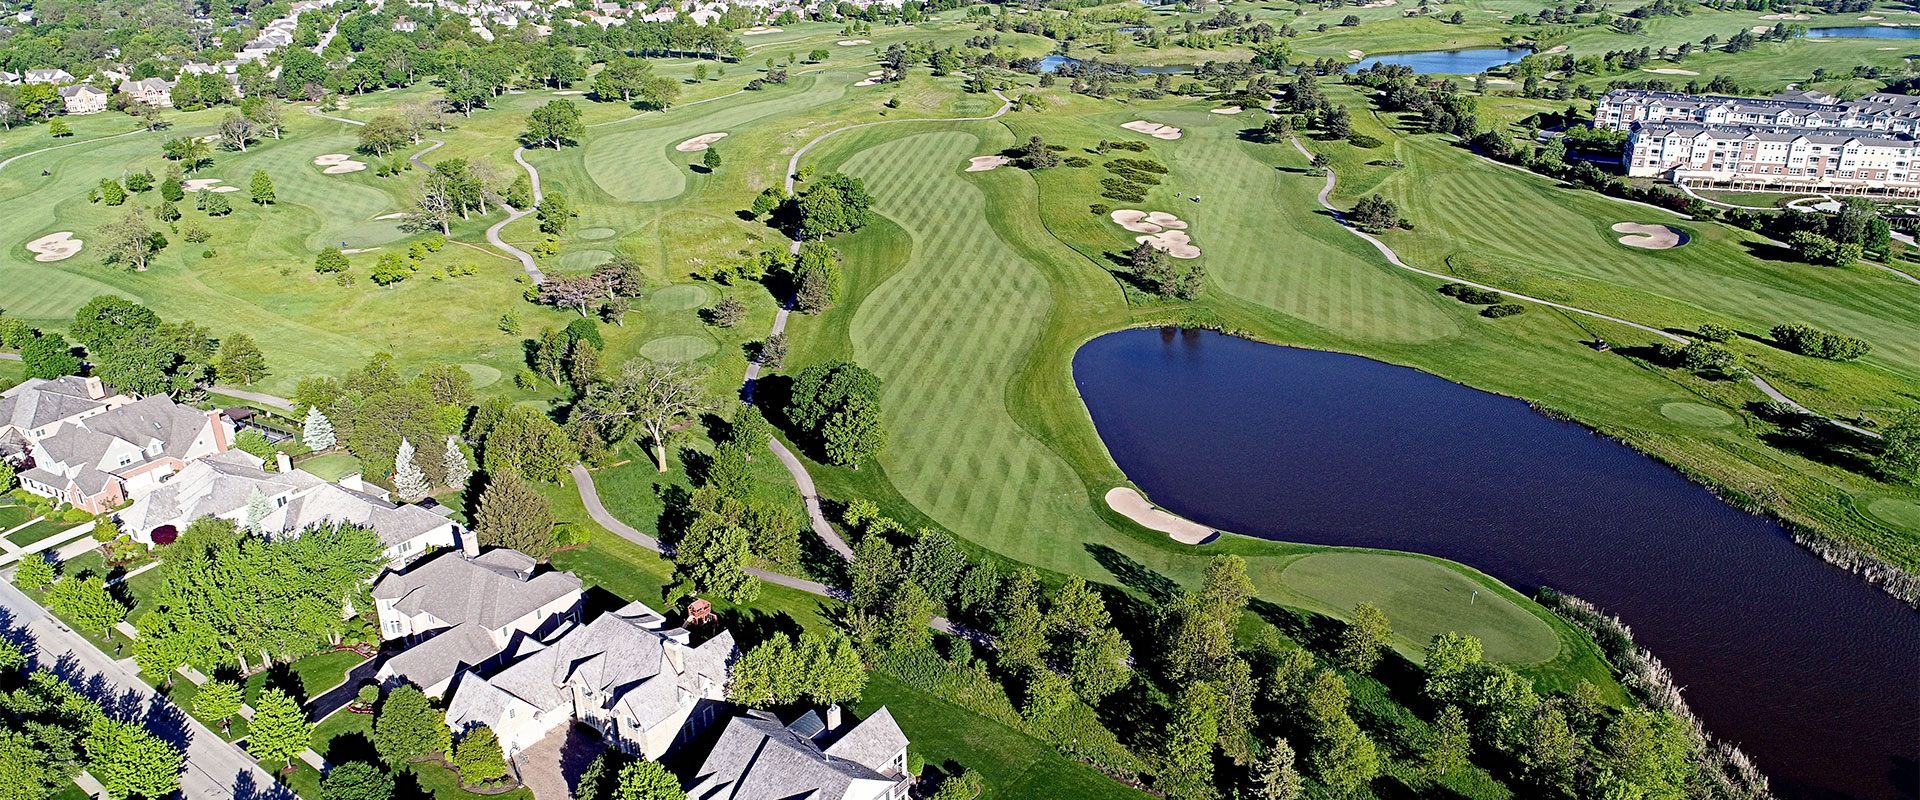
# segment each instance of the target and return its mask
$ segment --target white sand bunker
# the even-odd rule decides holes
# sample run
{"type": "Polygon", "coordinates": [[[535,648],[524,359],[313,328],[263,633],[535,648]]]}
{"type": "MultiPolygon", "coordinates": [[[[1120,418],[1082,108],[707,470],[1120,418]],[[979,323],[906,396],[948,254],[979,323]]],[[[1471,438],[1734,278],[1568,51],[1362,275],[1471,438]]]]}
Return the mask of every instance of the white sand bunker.
{"type": "Polygon", "coordinates": [[[879,81],[874,78],[865,78],[851,85],[857,87],[862,87],[878,85],[879,81]]]}
{"type": "Polygon", "coordinates": [[[350,160],[351,156],[344,154],[323,154],[314,158],[313,163],[318,166],[330,166],[339,164],[344,162],[350,160]]]}
{"type": "Polygon", "coordinates": [[[965,172],[980,172],[989,171],[1011,163],[1009,159],[1003,156],[992,155],[969,158],[970,165],[966,168],[965,172]]]}
{"type": "Polygon", "coordinates": [[[1867,15],[1858,17],[1859,20],[1868,21],[1882,20],[1885,17],[1877,16],[1867,15]]]}
{"type": "Polygon", "coordinates": [[[396,212],[388,214],[375,217],[374,220],[389,220],[406,218],[410,215],[406,212],[396,212]]]}
{"type": "Polygon", "coordinates": [[[1351,49],[1347,52],[1350,58],[1359,59],[1363,57],[1364,53],[1363,51],[1356,49],[1351,49]]]}
{"type": "Polygon", "coordinates": [[[871,44],[871,40],[861,39],[851,39],[847,40],[841,40],[835,43],[840,46],[855,46],[871,44]]]}
{"type": "Polygon", "coordinates": [[[1643,68],[1644,72],[1669,75],[1677,75],[1696,76],[1700,74],[1696,71],[1674,68],[1643,68]]]}
{"type": "Polygon", "coordinates": [[[778,27],[769,27],[758,26],[742,31],[742,35],[746,36],[761,35],[782,32],[783,29],[778,27]]]}
{"type": "Polygon", "coordinates": [[[1749,29],[1751,33],[1764,33],[1772,30],[1772,26],[1762,25],[1756,25],[1749,29]]]}
{"type": "Polygon", "coordinates": [[[1129,231],[1154,234],[1170,229],[1185,230],[1189,225],[1175,215],[1165,212],[1147,212],[1134,209],[1120,209],[1112,212],[1110,216],[1113,221],[1129,231]]]}
{"type": "Polygon", "coordinates": [[[1136,242],[1147,244],[1166,253],[1171,257],[1181,259],[1197,259],[1202,253],[1200,248],[1191,244],[1191,240],[1186,232],[1179,230],[1169,230],[1161,233],[1135,237],[1136,242]]]}
{"type": "Polygon", "coordinates": [[[51,262],[65,260],[81,251],[83,244],[83,240],[71,238],[73,234],[71,231],[63,231],[44,236],[26,243],[25,249],[36,254],[34,260],[40,262],[51,262]]]}
{"type": "Polygon", "coordinates": [[[1561,44],[1544,51],[1540,54],[1547,55],[1556,54],[1564,52],[1569,49],[1569,45],[1561,44]]]}
{"type": "Polygon", "coordinates": [[[1142,120],[1137,120],[1121,125],[1121,127],[1165,140],[1180,139],[1182,132],[1180,128],[1142,120]]]}
{"type": "Polygon", "coordinates": [[[1393,6],[1397,4],[1397,0],[1370,0],[1372,1],[1361,4],[1359,8],[1372,8],[1393,6]]]}
{"type": "Polygon", "coordinates": [[[210,188],[210,191],[217,193],[223,193],[236,192],[240,190],[239,187],[227,185],[221,185],[210,188]]]}
{"type": "Polygon", "coordinates": [[[581,95],[585,93],[581,90],[557,90],[552,92],[553,95],[581,95]]]}
{"type": "Polygon", "coordinates": [[[358,248],[344,249],[340,252],[344,254],[355,254],[378,251],[380,248],[375,247],[373,248],[358,248]]]}
{"type": "Polygon", "coordinates": [[[365,170],[368,166],[363,162],[352,160],[346,160],[327,167],[323,170],[323,174],[343,174],[365,170]]]}
{"type": "Polygon", "coordinates": [[[1768,20],[1807,20],[1811,18],[1808,15],[1800,14],[1776,14],[1762,15],[1759,19],[1768,20]]]}
{"type": "Polygon", "coordinates": [[[1669,226],[1637,223],[1621,222],[1610,227],[1613,231],[1629,235],[1619,237],[1618,241],[1624,245],[1646,249],[1668,249],[1684,245],[1688,240],[1686,234],[1669,226]]]}
{"type": "Polygon", "coordinates": [[[1230,106],[1222,108],[1210,110],[1210,113],[1226,115],[1236,115],[1242,113],[1243,109],[1239,106],[1230,106]]]}
{"type": "Polygon", "coordinates": [[[1106,492],[1105,499],[1109,507],[1144,527],[1169,534],[1171,538],[1185,544],[1201,544],[1215,536],[1215,530],[1156,508],[1137,491],[1128,487],[1117,487],[1106,492]]]}
{"type": "Polygon", "coordinates": [[[184,191],[191,192],[196,192],[213,188],[217,185],[222,183],[222,179],[200,178],[183,181],[181,187],[184,191]]]}
{"type": "Polygon", "coordinates": [[[727,132],[718,132],[697,136],[684,141],[675,146],[676,151],[687,152],[705,151],[714,143],[727,136],[727,132]]]}

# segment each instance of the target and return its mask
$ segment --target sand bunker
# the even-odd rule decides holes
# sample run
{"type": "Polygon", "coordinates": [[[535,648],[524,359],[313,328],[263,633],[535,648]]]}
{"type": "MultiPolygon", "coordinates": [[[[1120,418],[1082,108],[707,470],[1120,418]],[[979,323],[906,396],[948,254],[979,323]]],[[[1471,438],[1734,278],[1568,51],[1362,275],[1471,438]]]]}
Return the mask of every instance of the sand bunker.
{"type": "Polygon", "coordinates": [[[1892,47],[1880,47],[1878,48],[1874,48],[1878,51],[1888,51],[1895,50],[1898,48],[1892,47]]]}
{"type": "Polygon", "coordinates": [[[964,171],[968,172],[980,172],[989,171],[1011,163],[1010,159],[1003,156],[992,155],[969,158],[970,164],[964,171]]]}
{"type": "Polygon", "coordinates": [[[1121,125],[1121,127],[1161,139],[1168,140],[1180,139],[1182,133],[1180,128],[1142,120],[1137,120],[1121,125]]]}
{"type": "Polygon", "coordinates": [[[1242,113],[1243,109],[1239,106],[1230,106],[1222,108],[1210,110],[1210,113],[1228,115],[1234,115],[1242,113]]]}
{"type": "Polygon", "coordinates": [[[239,187],[226,185],[211,187],[210,191],[217,193],[223,193],[236,192],[240,190],[239,187]]]}
{"type": "Polygon", "coordinates": [[[1696,76],[1701,73],[1689,70],[1673,68],[1643,68],[1644,72],[1669,75],[1679,75],[1696,76]]]}
{"type": "Polygon", "coordinates": [[[581,95],[585,93],[581,90],[557,90],[552,92],[553,95],[581,95]]]}
{"type": "Polygon", "coordinates": [[[855,87],[862,87],[878,85],[879,81],[874,78],[865,78],[851,85],[855,87]]]}
{"type": "Polygon", "coordinates": [[[879,77],[885,74],[885,70],[872,70],[867,73],[867,77],[879,77]]]}
{"type": "Polygon", "coordinates": [[[1626,234],[1618,239],[1621,244],[1646,249],[1668,249],[1684,245],[1687,241],[1686,234],[1669,226],[1623,222],[1610,226],[1613,231],[1626,234]]]}
{"type": "Polygon", "coordinates": [[[1356,59],[1362,58],[1364,54],[1363,51],[1356,49],[1352,49],[1348,51],[1349,57],[1356,59]]]}
{"type": "Polygon", "coordinates": [[[710,145],[729,135],[725,131],[697,136],[684,141],[676,145],[675,149],[682,152],[692,152],[708,150],[710,145]]]}
{"type": "Polygon", "coordinates": [[[746,36],[761,35],[782,32],[783,29],[778,27],[755,27],[743,31],[742,35],[746,36]]]}
{"type": "Polygon", "coordinates": [[[349,160],[351,156],[344,154],[324,154],[313,158],[313,164],[320,166],[329,166],[336,165],[349,160]]]}
{"type": "Polygon", "coordinates": [[[1385,7],[1397,5],[1397,0],[1371,0],[1370,2],[1364,3],[1359,6],[1361,8],[1368,8],[1385,7]]]}
{"type": "Polygon", "coordinates": [[[375,217],[374,220],[388,220],[405,218],[409,216],[407,212],[396,212],[388,214],[375,217]]]}
{"type": "Polygon", "coordinates": [[[1773,27],[1765,25],[1757,25],[1750,28],[1750,33],[1764,33],[1770,31],[1773,27]]]}
{"type": "Polygon", "coordinates": [[[1214,530],[1156,508],[1137,491],[1128,487],[1117,487],[1106,493],[1105,499],[1109,507],[1144,527],[1169,534],[1171,538],[1185,544],[1202,544],[1216,535],[1214,530]]]}
{"type": "Polygon", "coordinates": [[[1809,20],[1810,16],[1802,14],[1770,14],[1759,17],[1759,19],[1766,20],[1809,20]]]}
{"type": "Polygon", "coordinates": [[[1147,244],[1166,253],[1171,257],[1181,259],[1197,259],[1202,253],[1200,248],[1191,244],[1191,240],[1186,232],[1178,230],[1170,230],[1161,233],[1135,237],[1136,242],[1147,244]]]}
{"type": "Polygon", "coordinates": [[[344,254],[354,254],[378,251],[380,248],[375,247],[373,248],[358,248],[344,249],[340,252],[344,254]]]}
{"type": "Polygon", "coordinates": [[[40,262],[51,262],[65,260],[81,251],[83,244],[83,240],[71,238],[73,234],[71,231],[63,231],[44,236],[26,243],[25,249],[36,254],[34,260],[40,262]]]}
{"type": "Polygon", "coordinates": [[[1515,85],[1515,81],[1509,79],[1499,78],[1487,78],[1487,83],[1491,85],[1515,85]]]}
{"type": "Polygon", "coordinates": [[[345,160],[327,167],[323,170],[323,174],[343,174],[365,170],[368,166],[363,162],[352,160],[345,160]]]}
{"type": "Polygon", "coordinates": [[[1569,45],[1561,44],[1544,51],[1540,54],[1547,55],[1556,54],[1568,51],[1569,45]]]}
{"type": "Polygon", "coordinates": [[[184,181],[181,186],[184,191],[191,192],[196,192],[212,188],[216,185],[222,183],[221,179],[198,178],[184,181]]]}
{"type": "Polygon", "coordinates": [[[871,40],[859,39],[852,39],[848,40],[841,40],[835,43],[840,46],[855,46],[871,44],[871,40]]]}
{"type": "Polygon", "coordinates": [[[1121,209],[1110,213],[1111,220],[1126,229],[1138,233],[1157,234],[1169,229],[1184,230],[1189,225],[1175,215],[1165,212],[1148,212],[1132,209],[1121,209]]]}

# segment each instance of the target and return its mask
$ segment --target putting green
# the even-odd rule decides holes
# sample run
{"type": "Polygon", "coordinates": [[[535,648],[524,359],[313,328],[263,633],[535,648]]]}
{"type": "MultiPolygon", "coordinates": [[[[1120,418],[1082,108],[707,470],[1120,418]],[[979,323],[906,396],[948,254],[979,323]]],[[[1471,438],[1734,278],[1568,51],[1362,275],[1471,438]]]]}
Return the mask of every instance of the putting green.
{"type": "Polygon", "coordinates": [[[644,357],[657,362],[674,361],[693,361],[710,354],[717,349],[717,344],[711,339],[703,336],[681,335],[674,335],[655,339],[647,342],[640,347],[639,353],[644,357]]]}
{"type": "Polygon", "coordinates": [[[1881,497],[1873,500],[1867,504],[1867,510],[1875,518],[1897,529],[1920,532],[1920,503],[1891,497],[1881,497]]]}
{"type": "Polygon", "coordinates": [[[1661,405],[1660,410],[1661,414],[1671,420],[1684,424],[1705,427],[1723,427],[1734,423],[1735,419],[1732,415],[1721,409],[1701,404],[1686,402],[1671,402],[1661,405]]]}
{"type": "Polygon", "coordinates": [[[1433,636],[1453,630],[1481,639],[1487,659],[1512,664],[1544,663],[1558,655],[1561,644],[1552,627],[1504,597],[1484,590],[1474,594],[1481,586],[1465,575],[1440,563],[1417,557],[1381,553],[1337,552],[1311,555],[1290,564],[1281,574],[1281,581],[1290,588],[1346,614],[1362,601],[1372,602],[1386,613],[1403,651],[1419,652],[1433,636]]]}
{"type": "Polygon", "coordinates": [[[613,237],[616,233],[615,229],[603,227],[596,227],[582,230],[577,233],[576,237],[583,240],[599,240],[613,237]]]}
{"type": "Polygon", "coordinates": [[[556,258],[554,263],[563,268],[573,270],[590,270],[613,259],[615,254],[605,250],[589,249],[569,252],[562,254],[556,258]]]}
{"type": "Polygon", "coordinates": [[[497,382],[503,376],[499,369],[485,365],[470,363],[465,363],[458,365],[473,378],[473,387],[477,389],[485,387],[497,382]]]}
{"type": "Polygon", "coordinates": [[[656,311],[678,311],[699,308],[707,303],[713,293],[706,287],[699,284],[680,284],[663,288],[653,293],[649,299],[650,306],[656,311]]]}

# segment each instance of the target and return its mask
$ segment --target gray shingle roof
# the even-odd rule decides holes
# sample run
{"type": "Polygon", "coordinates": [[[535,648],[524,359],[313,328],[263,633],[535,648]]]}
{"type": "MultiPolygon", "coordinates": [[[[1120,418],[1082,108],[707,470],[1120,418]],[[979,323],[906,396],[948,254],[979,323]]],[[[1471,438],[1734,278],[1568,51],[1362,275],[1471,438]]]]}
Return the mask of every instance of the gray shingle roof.
{"type": "Polygon", "coordinates": [[[381,674],[389,674],[423,688],[433,687],[450,679],[462,669],[480,665],[494,657],[498,651],[491,634],[477,625],[465,623],[440,633],[392,657],[381,669],[381,674]]]}
{"type": "Polygon", "coordinates": [[[696,775],[689,797],[693,800],[786,800],[790,798],[842,798],[854,780],[893,781],[901,778],[884,775],[876,769],[908,742],[884,707],[846,732],[832,745],[822,750],[817,740],[801,737],[770,715],[760,712],[732,719],[696,775]],[[847,752],[867,753],[897,743],[869,765],[835,750],[847,744],[847,752]]]}
{"type": "Polygon", "coordinates": [[[105,406],[105,402],[89,397],[84,378],[66,377],[54,380],[30,379],[0,393],[0,426],[13,426],[29,432],[41,426],[105,406]]]}
{"type": "MultiPolygon", "coordinates": [[[[390,573],[376,583],[372,596],[382,600],[396,600],[395,608],[408,616],[424,612],[455,626],[470,622],[496,631],[535,610],[582,588],[581,580],[571,573],[551,571],[532,577],[501,563],[506,557],[470,559],[459,553],[446,553],[401,573],[390,573]]],[[[421,509],[419,513],[441,525],[446,521],[421,509]]]]}

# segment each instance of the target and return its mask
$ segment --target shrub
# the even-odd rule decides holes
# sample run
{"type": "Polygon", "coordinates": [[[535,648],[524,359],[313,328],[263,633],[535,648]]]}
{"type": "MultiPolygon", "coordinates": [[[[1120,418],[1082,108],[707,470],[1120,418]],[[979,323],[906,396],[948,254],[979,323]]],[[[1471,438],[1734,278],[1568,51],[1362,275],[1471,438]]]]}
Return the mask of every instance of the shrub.
{"type": "Polygon", "coordinates": [[[1804,323],[1792,323],[1774,326],[1769,333],[1780,347],[1789,351],[1808,356],[1839,361],[1850,361],[1865,355],[1871,351],[1871,345],[1863,340],[1822,330],[1804,323]]]}
{"type": "Polygon", "coordinates": [[[1100,203],[1096,203],[1089,206],[1090,213],[1096,215],[1105,216],[1111,213],[1112,209],[1106,204],[1100,203]]]}
{"type": "Polygon", "coordinates": [[[1092,165],[1091,160],[1080,156],[1072,156],[1064,159],[1064,164],[1070,167],[1077,168],[1085,168],[1092,165]]]}
{"type": "Polygon", "coordinates": [[[1509,303],[1503,303],[1489,306],[1481,311],[1481,316],[1492,318],[1500,318],[1524,313],[1527,309],[1524,305],[1509,303]]]}
{"type": "Polygon", "coordinates": [[[1357,147],[1369,149],[1377,148],[1385,144],[1385,142],[1375,137],[1363,134],[1355,133],[1348,138],[1349,143],[1357,147]]]}
{"type": "Polygon", "coordinates": [[[1698,326],[1697,331],[1699,338],[1710,342],[1725,343],[1733,340],[1737,334],[1734,330],[1726,326],[1711,322],[1706,322],[1698,326]]]}
{"type": "Polygon", "coordinates": [[[1457,283],[1448,283],[1439,288],[1440,293],[1454,297],[1464,303],[1480,305],[1489,305],[1498,303],[1505,298],[1500,292],[1483,289],[1465,284],[1457,283]]]}

